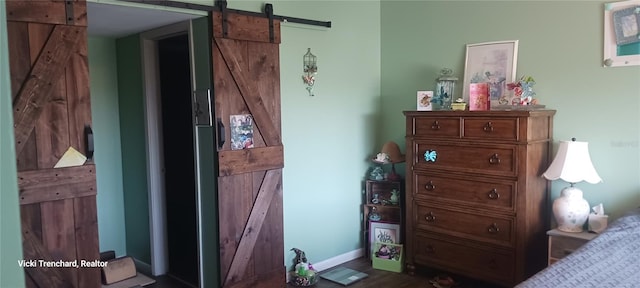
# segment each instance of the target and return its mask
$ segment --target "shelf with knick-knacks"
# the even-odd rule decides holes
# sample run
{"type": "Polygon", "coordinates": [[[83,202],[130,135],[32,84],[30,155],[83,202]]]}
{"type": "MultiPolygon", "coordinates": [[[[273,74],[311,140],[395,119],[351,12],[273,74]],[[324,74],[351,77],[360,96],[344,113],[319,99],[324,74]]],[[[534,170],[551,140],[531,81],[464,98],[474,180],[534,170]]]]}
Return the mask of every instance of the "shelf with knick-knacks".
{"type": "Polygon", "coordinates": [[[402,218],[403,214],[402,210],[402,187],[403,183],[402,180],[398,181],[380,180],[366,180],[364,193],[363,216],[363,229],[364,235],[365,251],[369,251],[369,227],[371,221],[400,224],[402,227],[402,218]]]}

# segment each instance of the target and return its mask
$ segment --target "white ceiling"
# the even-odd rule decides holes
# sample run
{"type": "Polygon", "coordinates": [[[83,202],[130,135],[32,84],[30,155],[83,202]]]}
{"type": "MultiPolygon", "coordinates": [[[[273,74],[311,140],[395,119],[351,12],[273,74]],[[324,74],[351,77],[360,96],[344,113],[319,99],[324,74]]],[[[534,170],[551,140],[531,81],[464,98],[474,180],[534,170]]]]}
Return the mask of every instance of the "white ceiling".
{"type": "Polygon", "coordinates": [[[164,10],[156,8],[151,9],[126,5],[128,6],[93,2],[87,2],[88,28],[88,36],[110,37],[117,38],[146,31],[167,25],[180,22],[190,19],[204,17],[203,12],[199,11],[187,12],[180,12],[164,10]]]}

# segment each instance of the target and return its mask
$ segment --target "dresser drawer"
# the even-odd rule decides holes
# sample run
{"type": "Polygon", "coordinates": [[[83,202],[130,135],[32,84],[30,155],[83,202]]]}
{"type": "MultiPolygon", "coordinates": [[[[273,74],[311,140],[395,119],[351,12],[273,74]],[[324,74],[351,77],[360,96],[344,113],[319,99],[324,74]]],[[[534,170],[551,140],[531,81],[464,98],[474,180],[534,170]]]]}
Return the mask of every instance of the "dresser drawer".
{"type": "Polygon", "coordinates": [[[425,172],[414,172],[414,179],[415,187],[413,187],[414,195],[415,199],[422,199],[428,202],[438,201],[446,204],[451,203],[486,209],[500,210],[513,213],[515,209],[516,189],[517,185],[517,181],[491,179],[480,177],[466,177],[442,176],[425,172]]]}
{"type": "Polygon", "coordinates": [[[436,232],[443,234],[473,239],[484,242],[510,247],[514,246],[513,229],[514,222],[512,217],[504,217],[480,215],[475,213],[470,213],[455,211],[439,208],[420,202],[414,202],[413,211],[415,211],[414,222],[419,229],[436,232]]]}
{"type": "Polygon", "coordinates": [[[518,141],[518,118],[463,118],[463,138],[476,139],[489,139],[498,140],[496,139],[518,141]]]}
{"type": "Polygon", "coordinates": [[[458,117],[420,117],[418,118],[414,118],[412,133],[411,134],[418,136],[427,136],[431,138],[460,138],[461,133],[460,118],[458,117]]]}
{"type": "Polygon", "coordinates": [[[550,240],[549,255],[550,258],[559,259],[563,258],[576,250],[589,241],[590,240],[583,239],[566,237],[558,236],[552,236],[553,240],[551,242],[550,240]]]}
{"type": "Polygon", "coordinates": [[[453,243],[448,241],[432,238],[424,234],[417,234],[414,237],[415,262],[419,264],[426,265],[489,281],[506,284],[512,286],[514,271],[514,263],[513,252],[500,249],[494,249],[468,246],[463,243],[453,243]]]}
{"type": "Polygon", "coordinates": [[[443,142],[425,141],[416,140],[414,143],[415,156],[413,160],[416,169],[422,169],[426,171],[432,171],[435,169],[457,172],[469,172],[489,175],[506,176],[517,176],[517,153],[515,145],[488,145],[478,144],[476,145],[459,143],[455,144],[443,142]],[[430,158],[426,156],[435,156],[430,158]]]}

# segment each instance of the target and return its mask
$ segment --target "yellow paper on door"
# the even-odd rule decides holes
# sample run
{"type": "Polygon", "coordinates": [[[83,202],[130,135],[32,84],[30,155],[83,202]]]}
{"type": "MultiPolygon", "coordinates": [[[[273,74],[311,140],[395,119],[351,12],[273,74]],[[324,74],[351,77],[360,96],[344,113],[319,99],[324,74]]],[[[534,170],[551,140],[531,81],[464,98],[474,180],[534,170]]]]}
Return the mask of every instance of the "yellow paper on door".
{"type": "Polygon", "coordinates": [[[72,147],[69,147],[68,149],[59,160],[55,165],[54,168],[70,167],[83,165],[86,161],[87,160],[86,156],[85,156],[72,147]]]}

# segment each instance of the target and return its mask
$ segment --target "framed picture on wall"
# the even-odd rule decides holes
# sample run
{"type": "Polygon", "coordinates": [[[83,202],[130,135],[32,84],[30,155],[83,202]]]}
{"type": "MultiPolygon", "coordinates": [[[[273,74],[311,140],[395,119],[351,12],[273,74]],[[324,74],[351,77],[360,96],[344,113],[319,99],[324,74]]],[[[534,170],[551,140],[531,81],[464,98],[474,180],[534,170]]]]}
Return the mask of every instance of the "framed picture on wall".
{"type": "Polygon", "coordinates": [[[618,67],[640,65],[640,46],[639,35],[640,16],[636,12],[640,7],[640,0],[631,0],[608,3],[604,4],[604,43],[603,67],[618,67]]]}
{"type": "Polygon", "coordinates": [[[383,222],[373,221],[369,221],[369,242],[370,250],[369,255],[373,255],[375,247],[375,242],[384,243],[399,244],[401,240],[401,236],[400,225],[397,223],[383,222]]]}
{"type": "Polygon", "coordinates": [[[517,56],[518,48],[518,40],[511,40],[507,41],[501,41],[470,44],[466,44],[466,54],[463,89],[463,98],[467,103],[469,100],[469,84],[474,83],[488,83],[490,87],[490,100],[497,101],[506,91],[506,84],[514,82],[516,77],[517,56]]]}

